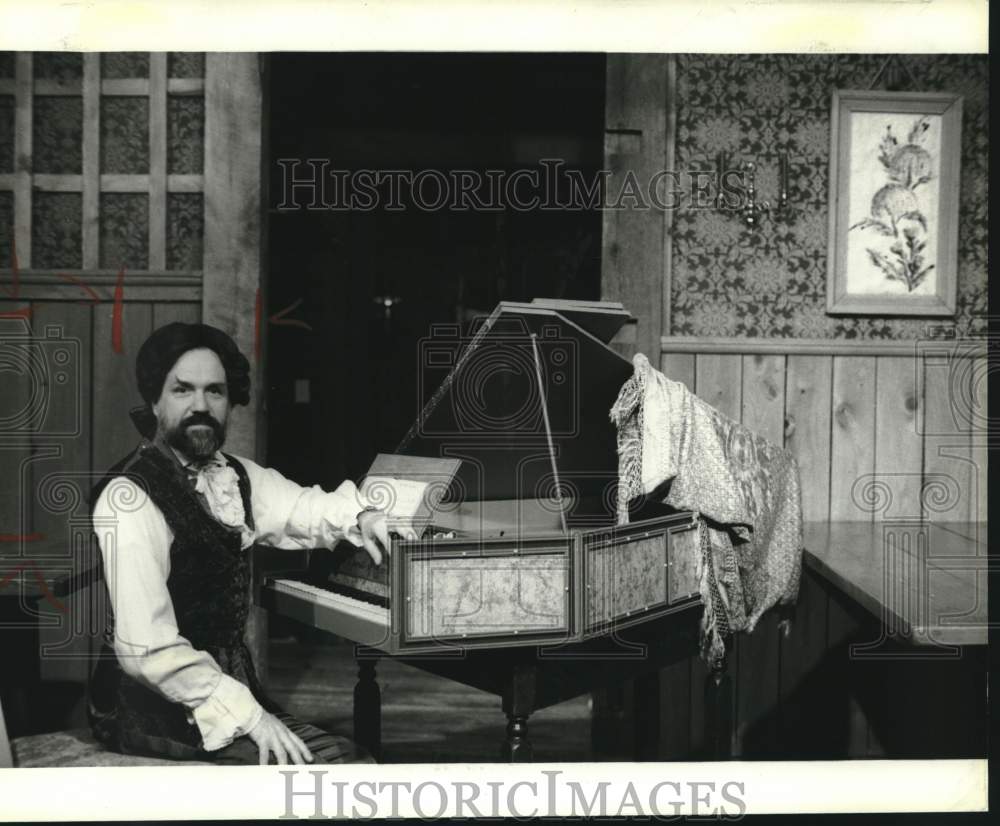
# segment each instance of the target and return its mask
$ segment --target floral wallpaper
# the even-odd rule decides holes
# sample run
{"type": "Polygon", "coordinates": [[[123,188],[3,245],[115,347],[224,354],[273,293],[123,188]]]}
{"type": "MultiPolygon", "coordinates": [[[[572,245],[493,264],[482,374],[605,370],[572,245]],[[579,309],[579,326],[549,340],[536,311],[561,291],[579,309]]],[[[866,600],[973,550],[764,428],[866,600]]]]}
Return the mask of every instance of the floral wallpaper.
{"type": "Polygon", "coordinates": [[[205,53],[196,53],[177,52],[168,54],[167,65],[169,77],[184,78],[204,78],[205,53]]]}
{"type": "Polygon", "coordinates": [[[82,174],[83,109],[82,96],[37,96],[33,102],[32,129],[33,134],[32,153],[32,171],[36,173],[63,174],[82,174]]]}
{"type": "Polygon", "coordinates": [[[78,269],[82,267],[82,197],[80,193],[46,192],[37,191],[33,194],[31,223],[32,245],[32,267],[38,269],[78,269]]]}
{"type": "Polygon", "coordinates": [[[954,320],[904,318],[826,316],[827,217],[831,96],[834,89],[868,89],[886,59],[877,55],[682,55],[678,57],[677,169],[713,173],[718,152],[727,151],[734,162],[756,161],[759,198],[775,199],[779,153],[789,153],[789,217],[772,220],[766,216],[752,235],[737,218],[714,209],[679,208],[674,218],[671,335],[717,336],[902,339],[936,335],[985,334],[987,306],[988,113],[988,64],[986,55],[909,55],[902,58],[909,91],[947,91],[964,95],[963,106],[957,314],[954,320]]]}
{"type": "Polygon", "coordinates": [[[145,97],[120,97],[102,96],[101,101],[100,124],[101,135],[100,144],[100,167],[102,173],[145,174],[149,173],[149,99],[145,97]]]}
{"type": "Polygon", "coordinates": [[[99,267],[107,269],[117,269],[124,266],[128,271],[148,269],[149,199],[147,193],[113,193],[103,192],[100,197],[99,267]]]}
{"type": "Polygon", "coordinates": [[[144,52],[104,53],[101,57],[101,73],[103,78],[113,79],[149,78],[149,54],[144,52]]]}
{"type": "Polygon", "coordinates": [[[204,207],[202,193],[167,193],[166,265],[168,270],[201,270],[203,265],[203,221],[204,207]]]}
{"type": "Polygon", "coordinates": [[[35,79],[53,80],[63,83],[81,80],[83,75],[83,53],[61,52],[35,52],[33,58],[33,73],[35,79]]]}
{"type": "Polygon", "coordinates": [[[204,98],[200,96],[187,96],[169,95],[167,103],[167,174],[201,174],[203,170],[204,142],[204,98]]]}

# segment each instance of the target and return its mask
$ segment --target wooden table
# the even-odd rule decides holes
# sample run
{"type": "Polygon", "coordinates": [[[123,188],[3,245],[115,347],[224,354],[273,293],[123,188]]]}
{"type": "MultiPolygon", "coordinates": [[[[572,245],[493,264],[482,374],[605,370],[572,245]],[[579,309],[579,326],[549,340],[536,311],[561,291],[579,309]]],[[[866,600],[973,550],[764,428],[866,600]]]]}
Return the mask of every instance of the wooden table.
{"type": "Polygon", "coordinates": [[[878,618],[892,637],[917,645],[985,645],[987,641],[987,523],[867,522],[806,522],[805,527],[805,551],[803,562],[878,618]]]}
{"type": "MultiPolygon", "coordinates": [[[[806,523],[803,580],[798,608],[803,614],[795,647],[800,669],[823,675],[817,679],[806,676],[797,693],[799,726],[810,726],[826,709],[842,709],[823,730],[829,743],[842,731],[846,756],[877,758],[980,758],[986,756],[988,630],[987,603],[987,525],[983,523],[900,521],[806,523]]],[[[794,704],[782,698],[782,714],[794,704]]]]}

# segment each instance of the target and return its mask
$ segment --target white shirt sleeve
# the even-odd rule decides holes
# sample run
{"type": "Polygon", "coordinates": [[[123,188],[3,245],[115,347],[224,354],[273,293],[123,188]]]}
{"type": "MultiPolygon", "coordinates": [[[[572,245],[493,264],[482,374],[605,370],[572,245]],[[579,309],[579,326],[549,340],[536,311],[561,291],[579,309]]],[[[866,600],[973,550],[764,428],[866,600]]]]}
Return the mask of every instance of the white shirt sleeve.
{"type": "Polygon", "coordinates": [[[180,635],[166,582],[170,572],[170,547],[174,537],[162,514],[141,489],[125,477],[115,477],[104,490],[96,503],[93,516],[115,621],[114,650],[125,673],[169,699],[187,707],[201,734],[206,751],[222,748],[255,727],[264,711],[245,685],[223,673],[211,654],[194,649],[188,640],[180,635]]]}
{"type": "Polygon", "coordinates": [[[262,544],[285,549],[332,548],[343,538],[360,548],[363,543],[357,524],[357,515],[368,503],[351,480],[346,480],[332,492],[325,491],[317,485],[307,488],[292,482],[275,469],[266,469],[246,458],[236,457],[246,469],[251,488],[251,498],[256,540],[262,544]]]}

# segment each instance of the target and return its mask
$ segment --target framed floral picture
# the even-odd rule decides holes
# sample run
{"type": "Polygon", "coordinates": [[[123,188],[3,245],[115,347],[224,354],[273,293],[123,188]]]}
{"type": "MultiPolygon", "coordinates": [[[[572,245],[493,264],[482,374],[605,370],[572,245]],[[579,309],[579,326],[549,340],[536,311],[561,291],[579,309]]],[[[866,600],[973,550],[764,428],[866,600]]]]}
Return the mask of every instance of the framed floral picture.
{"type": "Polygon", "coordinates": [[[955,314],[962,98],[955,94],[872,91],[834,91],[832,105],[827,297],[827,310],[829,314],[950,316],[955,314]]]}

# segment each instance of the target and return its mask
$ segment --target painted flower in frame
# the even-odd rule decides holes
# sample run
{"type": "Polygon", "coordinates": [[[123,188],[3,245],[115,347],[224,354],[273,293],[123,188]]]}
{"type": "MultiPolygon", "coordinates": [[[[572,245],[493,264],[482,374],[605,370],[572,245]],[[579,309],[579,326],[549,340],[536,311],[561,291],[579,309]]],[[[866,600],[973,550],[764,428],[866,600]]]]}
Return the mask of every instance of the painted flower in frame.
{"type": "Polygon", "coordinates": [[[888,169],[890,178],[912,189],[931,179],[932,161],[930,154],[922,147],[910,144],[902,147],[890,159],[888,169]]]}
{"type": "Polygon", "coordinates": [[[921,145],[929,128],[929,122],[926,116],[913,121],[904,144],[899,141],[890,124],[886,128],[878,145],[878,157],[889,181],[878,189],[872,198],[869,215],[851,225],[848,231],[861,230],[869,236],[865,249],[871,263],[888,281],[901,283],[909,293],[915,290],[936,267],[925,256],[928,220],[921,210],[916,190],[933,178],[933,163],[930,155],[921,145]]]}
{"type": "Polygon", "coordinates": [[[904,185],[896,183],[890,183],[880,188],[872,198],[871,207],[871,216],[876,219],[888,225],[894,224],[909,213],[919,212],[919,203],[911,189],[904,185]]]}

